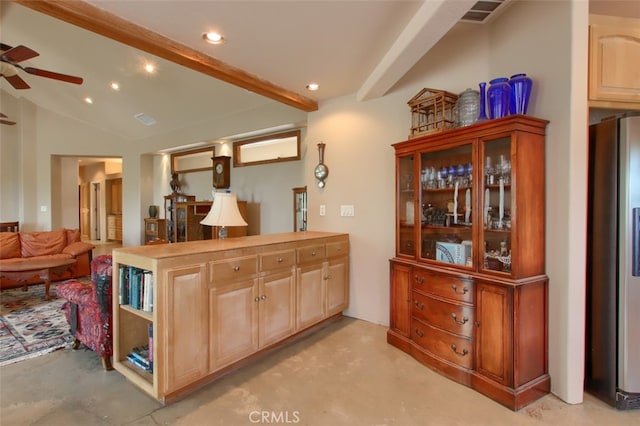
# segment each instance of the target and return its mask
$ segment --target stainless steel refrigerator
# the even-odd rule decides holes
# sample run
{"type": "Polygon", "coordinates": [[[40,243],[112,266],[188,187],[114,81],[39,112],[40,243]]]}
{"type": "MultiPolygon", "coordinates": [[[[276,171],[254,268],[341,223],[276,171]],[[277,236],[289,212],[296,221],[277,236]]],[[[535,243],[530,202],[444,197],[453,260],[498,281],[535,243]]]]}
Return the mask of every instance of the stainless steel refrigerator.
{"type": "Polygon", "coordinates": [[[620,409],[640,408],[640,113],[629,113],[605,119],[589,127],[589,183],[588,220],[585,376],[585,390],[595,396],[620,409]]]}

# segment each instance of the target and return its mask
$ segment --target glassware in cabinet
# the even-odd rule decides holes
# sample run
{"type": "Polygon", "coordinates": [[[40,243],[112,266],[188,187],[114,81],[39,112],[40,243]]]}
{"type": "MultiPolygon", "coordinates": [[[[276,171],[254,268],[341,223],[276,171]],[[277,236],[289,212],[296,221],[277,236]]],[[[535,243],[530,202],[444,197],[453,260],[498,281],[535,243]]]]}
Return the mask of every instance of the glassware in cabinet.
{"type": "Polygon", "coordinates": [[[416,245],[415,242],[415,232],[416,220],[420,221],[416,214],[415,199],[416,201],[414,176],[415,171],[414,166],[414,155],[408,155],[399,157],[397,167],[398,172],[397,177],[397,210],[396,214],[397,220],[397,234],[398,238],[397,245],[397,249],[398,255],[415,256],[416,245]]]}
{"type": "Polygon", "coordinates": [[[420,258],[443,263],[450,263],[471,267],[473,263],[473,217],[472,213],[473,187],[474,180],[473,147],[471,143],[466,144],[443,150],[424,152],[420,154],[421,195],[420,200],[421,227],[420,238],[420,258]]]}
{"type": "Polygon", "coordinates": [[[481,195],[483,210],[483,228],[482,237],[483,257],[481,269],[511,273],[512,248],[512,211],[516,207],[512,203],[512,164],[511,135],[505,137],[483,141],[482,147],[483,169],[483,191],[481,195]]]}

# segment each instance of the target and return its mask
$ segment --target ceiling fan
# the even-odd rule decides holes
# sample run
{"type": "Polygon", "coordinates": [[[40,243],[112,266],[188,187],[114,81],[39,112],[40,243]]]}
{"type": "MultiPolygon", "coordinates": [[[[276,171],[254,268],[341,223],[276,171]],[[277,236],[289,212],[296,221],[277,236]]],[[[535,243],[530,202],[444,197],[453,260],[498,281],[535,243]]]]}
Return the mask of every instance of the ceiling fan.
{"type": "Polygon", "coordinates": [[[27,89],[31,87],[18,75],[17,69],[22,70],[29,74],[53,79],[76,84],[83,84],[82,78],[26,66],[19,65],[20,62],[39,56],[39,53],[25,46],[21,45],[13,47],[0,43],[0,75],[4,77],[15,89],[27,89]]]}
{"type": "Polygon", "coordinates": [[[0,113],[0,124],[10,125],[14,125],[17,123],[12,121],[6,120],[3,118],[8,118],[8,116],[2,113],[0,113]]]}

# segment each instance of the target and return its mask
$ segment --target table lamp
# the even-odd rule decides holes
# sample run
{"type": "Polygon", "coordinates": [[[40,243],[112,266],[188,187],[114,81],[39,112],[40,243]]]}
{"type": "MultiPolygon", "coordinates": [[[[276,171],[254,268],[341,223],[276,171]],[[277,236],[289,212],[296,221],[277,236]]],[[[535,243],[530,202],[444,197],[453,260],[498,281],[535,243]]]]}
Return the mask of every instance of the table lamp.
{"type": "Polygon", "coordinates": [[[214,199],[211,209],[205,218],[200,223],[204,225],[220,227],[218,237],[222,239],[227,237],[227,231],[226,227],[231,226],[249,226],[243,218],[238,208],[236,195],[228,192],[215,192],[215,189],[213,192],[214,199]]]}

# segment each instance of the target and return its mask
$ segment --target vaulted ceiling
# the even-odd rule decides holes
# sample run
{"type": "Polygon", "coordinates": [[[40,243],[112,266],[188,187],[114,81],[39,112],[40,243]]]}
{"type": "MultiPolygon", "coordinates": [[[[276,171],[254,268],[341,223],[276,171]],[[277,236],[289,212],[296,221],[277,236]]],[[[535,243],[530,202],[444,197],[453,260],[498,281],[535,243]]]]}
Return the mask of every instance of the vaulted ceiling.
{"type": "MultiPolygon", "coordinates": [[[[306,111],[314,111],[324,99],[351,94],[363,101],[384,95],[453,27],[459,23],[476,3],[504,3],[500,0],[481,2],[474,0],[411,1],[388,0],[370,1],[350,0],[330,1],[312,0],[290,1],[256,0],[217,1],[109,1],[65,2],[16,0],[0,2],[0,41],[11,46],[26,45],[41,55],[27,61],[23,65],[84,77],[84,83],[80,86],[20,73],[32,88],[16,91],[4,78],[0,78],[0,89],[17,98],[23,97],[42,107],[85,122],[128,139],[144,138],[203,122],[214,116],[222,117],[277,102],[306,111]],[[202,33],[215,29],[224,35],[226,42],[220,45],[207,44],[202,39],[202,33]],[[142,112],[157,121],[152,127],[144,125],[133,117],[142,112]],[[158,69],[152,76],[141,69],[147,61],[155,63],[158,69]],[[305,86],[311,82],[319,83],[320,90],[311,93],[305,86]],[[114,80],[121,85],[117,93],[108,86],[114,80]],[[84,102],[86,96],[93,99],[92,106],[84,102]]],[[[494,19],[508,4],[508,0],[484,21],[494,19]]]]}

